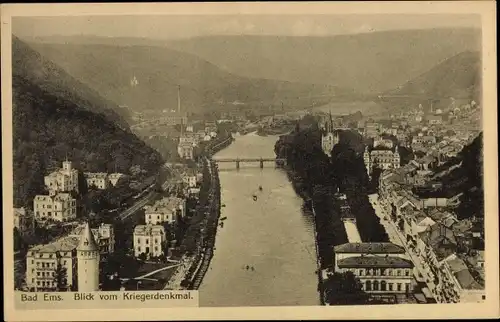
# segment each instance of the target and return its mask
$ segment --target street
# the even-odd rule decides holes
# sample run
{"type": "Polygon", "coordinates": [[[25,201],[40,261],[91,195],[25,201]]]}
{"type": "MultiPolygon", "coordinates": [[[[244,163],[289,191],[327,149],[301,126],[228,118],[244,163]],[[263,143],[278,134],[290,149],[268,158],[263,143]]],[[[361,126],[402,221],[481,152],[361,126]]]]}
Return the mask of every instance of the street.
{"type": "Polygon", "coordinates": [[[420,274],[424,277],[427,286],[434,296],[436,287],[432,281],[427,281],[431,279],[428,276],[428,271],[425,264],[421,261],[420,257],[407,247],[406,243],[404,243],[404,237],[401,232],[397,229],[396,224],[391,220],[389,216],[382,207],[378,198],[378,194],[369,195],[369,199],[375,211],[386,231],[389,237],[390,242],[404,247],[409,258],[413,263],[417,269],[420,274]]]}

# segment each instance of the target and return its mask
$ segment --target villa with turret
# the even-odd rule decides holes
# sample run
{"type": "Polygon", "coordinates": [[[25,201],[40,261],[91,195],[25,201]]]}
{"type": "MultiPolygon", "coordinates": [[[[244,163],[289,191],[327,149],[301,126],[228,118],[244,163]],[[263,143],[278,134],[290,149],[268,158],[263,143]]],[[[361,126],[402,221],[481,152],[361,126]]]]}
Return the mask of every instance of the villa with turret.
{"type": "Polygon", "coordinates": [[[82,292],[90,292],[99,290],[99,267],[100,259],[99,248],[88,222],[82,230],[79,236],[72,235],[66,236],[48,244],[42,245],[37,245],[29,249],[26,258],[26,284],[28,289],[36,291],[75,290],[82,292]]]}

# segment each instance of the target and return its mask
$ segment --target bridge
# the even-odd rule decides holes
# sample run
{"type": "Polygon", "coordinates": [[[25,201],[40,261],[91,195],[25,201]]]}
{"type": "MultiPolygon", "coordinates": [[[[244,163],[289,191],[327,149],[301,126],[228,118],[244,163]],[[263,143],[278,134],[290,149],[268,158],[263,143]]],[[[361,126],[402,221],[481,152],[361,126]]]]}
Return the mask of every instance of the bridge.
{"type": "Polygon", "coordinates": [[[234,162],[236,165],[236,169],[240,169],[240,163],[243,162],[248,163],[259,162],[261,170],[264,166],[264,162],[274,162],[276,166],[277,167],[281,167],[285,165],[286,165],[286,159],[282,158],[264,158],[260,157],[262,158],[226,158],[214,159],[212,160],[218,163],[227,163],[234,162]]]}

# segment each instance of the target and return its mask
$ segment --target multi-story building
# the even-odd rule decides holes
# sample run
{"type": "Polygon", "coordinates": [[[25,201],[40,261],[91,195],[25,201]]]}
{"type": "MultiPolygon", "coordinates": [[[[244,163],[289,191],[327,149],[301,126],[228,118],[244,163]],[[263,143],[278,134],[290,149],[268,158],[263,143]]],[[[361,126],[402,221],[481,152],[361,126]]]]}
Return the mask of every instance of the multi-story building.
{"type": "Polygon", "coordinates": [[[84,174],[87,184],[88,187],[94,187],[101,190],[104,190],[109,188],[111,184],[109,177],[107,173],[101,173],[103,172],[97,173],[85,172],[84,174]]]}
{"type": "Polygon", "coordinates": [[[152,206],[146,208],[145,213],[145,220],[146,224],[157,225],[163,223],[173,223],[177,221],[179,215],[182,219],[185,215],[186,209],[186,200],[181,198],[172,197],[168,197],[158,201],[152,206]]]}
{"type": "MultiPolygon", "coordinates": [[[[115,249],[115,240],[114,229],[111,224],[106,224],[102,223],[96,228],[92,228],[91,230],[99,249],[100,255],[107,255],[113,253],[115,249]]],[[[71,236],[76,237],[81,236],[82,232],[85,228],[85,225],[81,225],[74,230],[70,235],[71,236]]]]}
{"type": "Polygon", "coordinates": [[[134,228],[133,238],[134,242],[134,253],[137,258],[143,253],[148,257],[158,257],[163,255],[163,247],[166,240],[166,235],[164,227],[160,225],[148,225],[139,225],[134,228]]]}
{"type": "Polygon", "coordinates": [[[45,291],[77,289],[79,291],[92,291],[98,289],[99,269],[99,258],[94,238],[90,230],[87,225],[80,236],[66,236],[48,244],[34,246],[28,250],[26,258],[26,285],[30,290],[39,291],[45,291]],[[91,281],[91,288],[86,281],[91,281]]]}
{"type": "Polygon", "coordinates": [[[191,143],[187,142],[183,142],[185,143],[179,143],[178,148],[178,153],[180,157],[180,158],[190,160],[194,159],[194,147],[191,143]]]}
{"type": "Polygon", "coordinates": [[[383,170],[392,169],[396,169],[400,167],[400,156],[398,151],[398,147],[396,146],[394,151],[390,150],[373,150],[370,152],[367,145],[364,154],[364,161],[365,165],[368,175],[371,175],[373,168],[379,168],[383,170]]]}
{"type": "Polygon", "coordinates": [[[390,293],[394,294],[411,292],[411,286],[413,275],[413,263],[407,259],[404,248],[391,243],[347,243],[341,245],[335,246],[334,250],[335,256],[335,272],[342,272],[350,271],[360,279],[364,291],[370,293],[390,293]]]}
{"type": "Polygon", "coordinates": [[[36,220],[48,220],[62,221],[71,220],[76,218],[76,199],[72,197],[69,193],[60,193],[56,194],[52,190],[49,195],[36,195],[33,202],[34,215],[36,220]]]}
{"type": "Polygon", "coordinates": [[[366,122],[364,126],[364,133],[365,137],[370,138],[376,138],[379,134],[379,124],[374,122],[366,122]]]}
{"type": "Polygon", "coordinates": [[[74,191],[78,192],[78,170],[73,168],[71,161],[66,160],[62,163],[63,167],[55,171],[44,177],[44,182],[46,187],[49,191],[64,192],[74,191]]]}
{"type": "Polygon", "coordinates": [[[392,140],[388,139],[384,139],[380,137],[377,137],[374,141],[374,148],[380,147],[381,148],[385,148],[392,149],[394,146],[394,144],[392,140]]]}

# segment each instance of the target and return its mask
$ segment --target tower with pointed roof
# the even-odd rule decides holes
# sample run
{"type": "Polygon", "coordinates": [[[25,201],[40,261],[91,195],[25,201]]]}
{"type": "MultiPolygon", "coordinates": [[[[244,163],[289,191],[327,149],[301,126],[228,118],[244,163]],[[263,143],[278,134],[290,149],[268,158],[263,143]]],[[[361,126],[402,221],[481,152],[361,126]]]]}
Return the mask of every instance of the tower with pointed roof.
{"type": "Polygon", "coordinates": [[[88,223],[86,223],[84,228],[82,231],[79,244],[76,249],[77,253],[77,268],[78,290],[80,292],[91,292],[99,290],[99,249],[88,223]]]}

